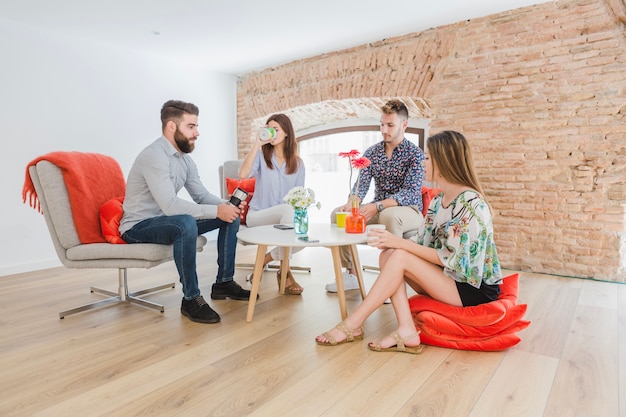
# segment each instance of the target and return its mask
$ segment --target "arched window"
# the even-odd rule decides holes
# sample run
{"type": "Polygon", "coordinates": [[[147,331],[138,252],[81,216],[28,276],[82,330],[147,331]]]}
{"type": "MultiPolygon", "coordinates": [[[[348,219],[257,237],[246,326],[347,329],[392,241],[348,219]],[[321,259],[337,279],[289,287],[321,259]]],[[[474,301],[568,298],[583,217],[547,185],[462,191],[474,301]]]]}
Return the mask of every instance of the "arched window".
{"type": "MultiPolygon", "coordinates": [[[[306,166],[306,186],[315,190],[317,200],[321,202],[322,206],[320,210],[314,209],[309,210],[310,222],[325,223],[329,222],[331,211],[340,205],[346,203],[351,186],[356,180],[357,172],[353,171],[352,184],[350,182],[350,167],[347,160],[338,156],[339,152],[345,152],[355,149],[362,153],[370,146],[382,140],[380,132],[380,121],[373,119],[358,119],[360,120],[344,121],[317,127],[296,133],[299,143],[299,154],[306,166]]],[[[405,137],[424,149],[427,120],[409,120],[409,126],[406,131],[405,137]]],[[[372,183],[364,202],[372,201],[374,188],[372,183]]]]}

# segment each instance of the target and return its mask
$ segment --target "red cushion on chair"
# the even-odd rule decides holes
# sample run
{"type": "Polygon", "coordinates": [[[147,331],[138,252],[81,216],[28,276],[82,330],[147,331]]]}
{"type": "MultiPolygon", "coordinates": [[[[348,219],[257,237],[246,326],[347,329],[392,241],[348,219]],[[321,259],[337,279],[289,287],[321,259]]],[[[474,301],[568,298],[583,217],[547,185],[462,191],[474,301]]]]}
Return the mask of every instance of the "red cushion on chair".
{"type": "Polygon", "coordinates": [[[115,244],[124,244],[128,243],[121,238],[119,230],[119,224],[123,214],[123,203],[124,197],[119,197],[108,200],[100,208],[100,219],[102,234],[107,242],[115,244]]]}
{"type": "Polygon", "coordinates": [[[429,205],[431,201],[441,190],[436,188],[430,188],[426,186],[422,186],[422,196],[423,210],[422,212],[424,216],[426,216],[429,205]]]}
{"type": "Polygon", "coordinates": [[[250,201],[252,198],[254,193],[256,178],[240,179],[226,178],[226,184],[227,190],[229,197],[230,197],[236,188],[240,188],[249,193],[246,199],[246,205],[244,209],[241,214],[241,224],[246,224],[246,219],[250,201]]]}

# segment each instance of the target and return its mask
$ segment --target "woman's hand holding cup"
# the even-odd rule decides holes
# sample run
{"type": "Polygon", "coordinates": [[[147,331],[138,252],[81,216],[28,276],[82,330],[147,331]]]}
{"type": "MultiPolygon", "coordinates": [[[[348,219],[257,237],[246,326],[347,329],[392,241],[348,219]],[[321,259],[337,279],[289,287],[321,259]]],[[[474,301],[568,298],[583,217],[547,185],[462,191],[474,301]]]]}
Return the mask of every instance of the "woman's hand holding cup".
{"type": "Polygon", "coordinates": [[[384,224],[371,224],[366,226],[367,238],[367,244],[373,247],[378,247],[379,240],[381,235],[385,233],[386,227],[384,224]]]}

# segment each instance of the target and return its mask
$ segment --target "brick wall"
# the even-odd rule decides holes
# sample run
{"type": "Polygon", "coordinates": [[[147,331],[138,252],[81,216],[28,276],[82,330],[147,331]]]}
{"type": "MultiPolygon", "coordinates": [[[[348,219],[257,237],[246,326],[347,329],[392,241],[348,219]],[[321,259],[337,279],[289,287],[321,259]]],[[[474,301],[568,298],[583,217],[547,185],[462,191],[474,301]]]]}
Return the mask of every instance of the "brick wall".
{"type": "Polygon", "coordinates": [[[626,282],[626,117],[626,40],[624,32],[625,0],[565,0],[529,7],[420,32],[294,62],[241,77],[238,86],[238,150],[243,157],[256,130],[271,113],[284,112],[290,116],[297,130],[351,117],[379,117],[379,106],[389,97],[401,97],[409,106],[411,116],[428,119],[431,133],[450,128],[464,133],[472,145],[479,176],[495,213],[494,224],[502,264],[505,268],[626,282]]]}

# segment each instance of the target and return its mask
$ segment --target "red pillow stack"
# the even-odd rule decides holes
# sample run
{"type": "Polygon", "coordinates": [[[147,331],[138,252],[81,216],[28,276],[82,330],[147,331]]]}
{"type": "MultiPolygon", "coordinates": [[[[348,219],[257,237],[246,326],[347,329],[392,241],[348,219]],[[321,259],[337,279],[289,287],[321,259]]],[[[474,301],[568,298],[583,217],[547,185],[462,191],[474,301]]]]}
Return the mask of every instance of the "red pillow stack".
{"type": "Polygon", "coordinates": [[[527,309],[527,304],[517,304],[519,273],[504,278],[501,287],[501,293],[498,300],[477,306],[465,307],[452,306],[423,295],[415,295],[409,299],[409,304],[417,330],[421,330],[421,339],[422,343],[435,346],[467,350],[490,351],[504,350],[516,344],[521,340],[516,333],[528,327],[530,322],[522,319],[527,309]]]}
{"type": "Polygon", "coordinates": [[[245,225],[248,210],[248,206],[253,196],[255,187],[255,178],[241,179],[226,178],[226,183],[228,195],[230,197],[236,188],[240,188],[249,193],[246,201],[247,203],[241,215],[241,224],[245,225]]]}

